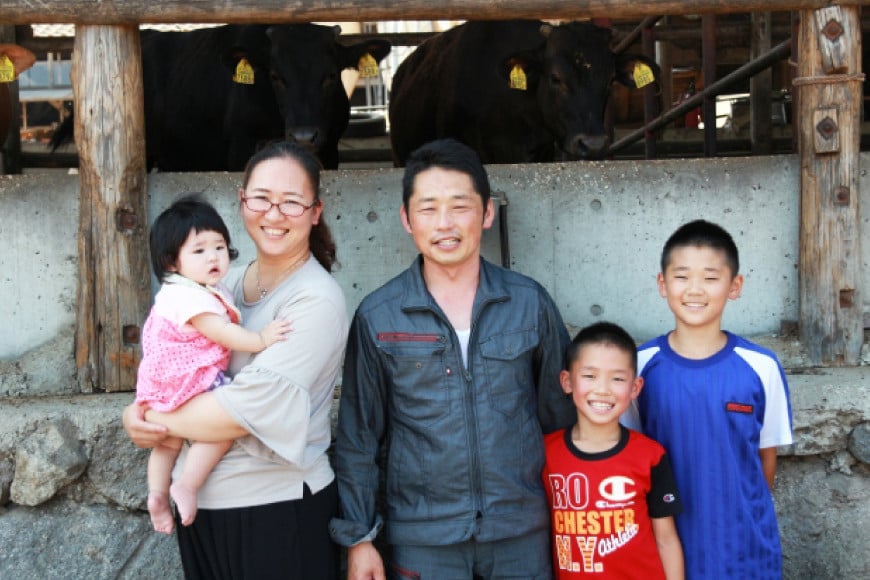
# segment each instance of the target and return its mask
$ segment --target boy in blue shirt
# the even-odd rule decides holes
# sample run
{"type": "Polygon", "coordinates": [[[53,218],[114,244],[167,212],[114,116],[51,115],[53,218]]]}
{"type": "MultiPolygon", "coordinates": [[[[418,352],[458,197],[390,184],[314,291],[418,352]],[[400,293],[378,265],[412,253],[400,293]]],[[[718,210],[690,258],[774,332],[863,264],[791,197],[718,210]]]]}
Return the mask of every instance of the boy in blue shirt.
{"type": "Polygon", "coordinates": [[[776,469],[776,447],[792,443],[791,414],[785,373],[774,353],[720,328],[726,302],[739,298],[743,283],[736,246],[731,236],[720,226],[700,219],[683,225],[665,242],[657,288],[675,316],[675,329],[638,347],[639,371],[646,384],[633,409],[622,420],[662,444],[668,452],[684,508],[676,521],[685,556],[687,579],[782,578],[782,557],[776,517],[771,493],[776,469]]]}

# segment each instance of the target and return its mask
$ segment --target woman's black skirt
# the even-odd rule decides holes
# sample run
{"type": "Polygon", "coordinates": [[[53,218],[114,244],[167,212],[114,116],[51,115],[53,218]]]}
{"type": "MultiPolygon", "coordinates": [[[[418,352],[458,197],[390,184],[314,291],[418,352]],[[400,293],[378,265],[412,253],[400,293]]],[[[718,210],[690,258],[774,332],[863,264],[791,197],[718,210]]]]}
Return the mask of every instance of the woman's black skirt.
{"type": "Polygon", "coordinates": [[[339,549],[329,538],[328,526],[330,519],[337,514],[337,485],[335,481],[315,495],[305,485],[303,499],[250,507],[214,510],[199,509],[193,524],[187,527],[181,526],[176,516],[177,537],[186,580],[310,580],[314,579],[333,580],[338,578],[339,549]]]}

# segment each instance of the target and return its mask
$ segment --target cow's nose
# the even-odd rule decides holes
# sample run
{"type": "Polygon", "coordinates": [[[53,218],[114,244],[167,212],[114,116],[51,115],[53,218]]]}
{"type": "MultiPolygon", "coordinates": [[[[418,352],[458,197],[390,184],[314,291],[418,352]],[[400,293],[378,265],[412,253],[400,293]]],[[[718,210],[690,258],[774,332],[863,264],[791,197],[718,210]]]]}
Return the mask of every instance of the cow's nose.
{"type": "Polygon", "coordinates": [[[293,127],[286,130],[285,137],[288,140],[293,140],[304,145],[310,145],[316,143],[318,135],[317,129],[313,127],[293,127]]]}
{"type": "Polygon", "coordinates": [[[594,158],[601,157],[606,150],[609,140],[607,136],[602,134],[596,135],[590,135],[581,133],[573,137],[570,143],[569,152],[574,156],[580,158],[594,158]]]}

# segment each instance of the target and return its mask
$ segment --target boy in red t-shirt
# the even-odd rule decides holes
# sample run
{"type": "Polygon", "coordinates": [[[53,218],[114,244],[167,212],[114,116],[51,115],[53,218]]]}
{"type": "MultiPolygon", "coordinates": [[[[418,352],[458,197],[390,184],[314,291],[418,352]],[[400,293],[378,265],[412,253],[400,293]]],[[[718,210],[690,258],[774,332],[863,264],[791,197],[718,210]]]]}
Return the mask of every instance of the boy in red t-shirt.
{"type": "Polygon", "coordinates": [[[684,579],[683,553],[673,518],[682,509],[666,453],[660,444],[619,424],[619,417],[639,394],[644,380],[637,376],[636,344],[624,329],[614,324],[602,322],[588,327],[577,334],[566,352],[566,369],[561,372],[560,379],[563,390],[572,396],[577,412],[577,423],[571,428],[549,434],[545,439],[546,461],[543,473],[544,485],[551,511],[555,575],[560,580],[577,578],[589,574],[599,578],[684,579]]]}

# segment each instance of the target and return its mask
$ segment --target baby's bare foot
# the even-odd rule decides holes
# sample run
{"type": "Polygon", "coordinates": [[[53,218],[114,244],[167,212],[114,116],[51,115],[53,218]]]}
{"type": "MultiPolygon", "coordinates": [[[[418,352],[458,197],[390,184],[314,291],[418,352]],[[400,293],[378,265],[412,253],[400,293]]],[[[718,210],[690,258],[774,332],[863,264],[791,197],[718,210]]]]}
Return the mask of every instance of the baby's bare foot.
{"type": "Polygon", "coordinates": [[[187,526],[194,522],[198,507],[196,491],[184,486],[180,482],[175,482],[170,487],[170,494],[176,506],[182,525],[187,526]]]}
{"type": "Polygon", "coordinates": [[[174,529],[174,521],[169,501],[169,497],[165,492],[159,491],[150,491],[147,500],[147,506],[153,526],[155,531],[166,534],[171,534],[174,529]]]}

